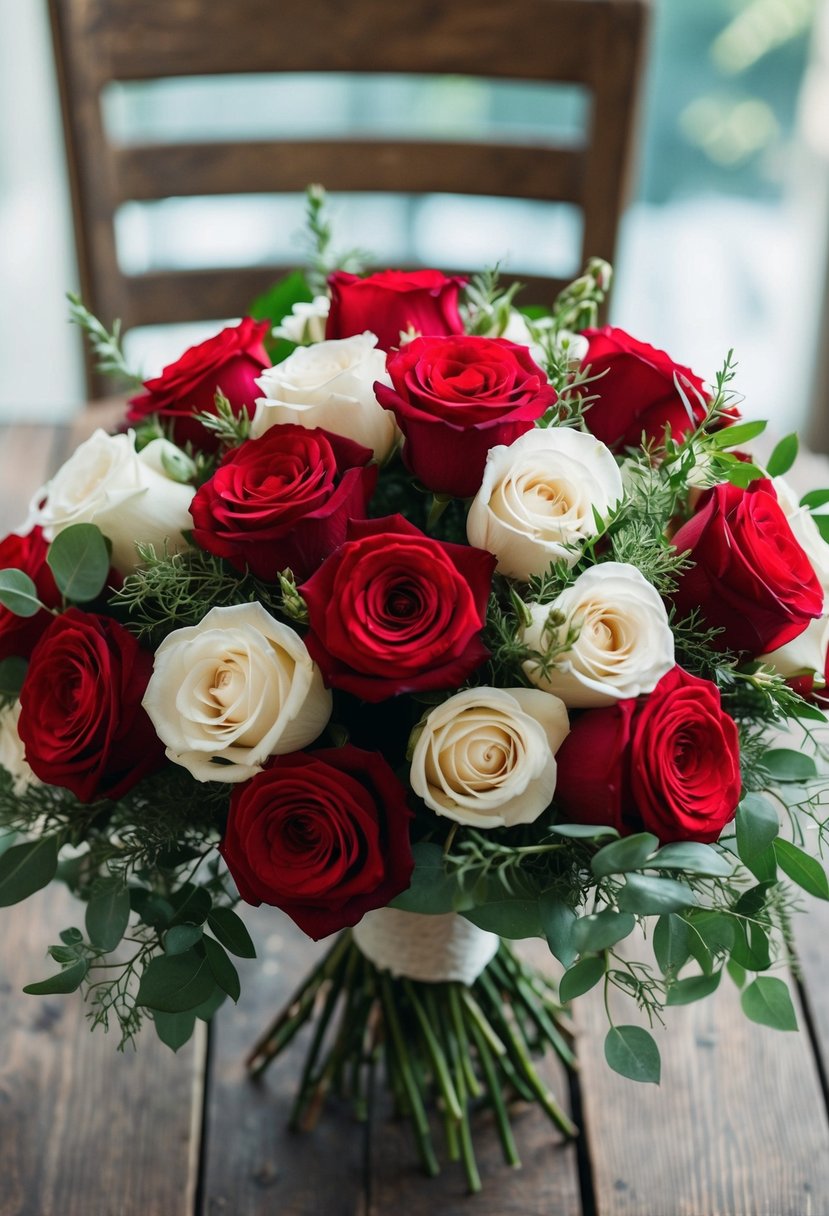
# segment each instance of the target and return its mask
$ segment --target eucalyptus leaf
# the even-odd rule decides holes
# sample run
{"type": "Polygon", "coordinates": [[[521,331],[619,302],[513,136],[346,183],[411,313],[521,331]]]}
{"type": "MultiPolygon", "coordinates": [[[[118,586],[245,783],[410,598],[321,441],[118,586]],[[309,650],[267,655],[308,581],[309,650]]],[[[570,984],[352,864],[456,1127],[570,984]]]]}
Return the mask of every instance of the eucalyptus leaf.
{"type": "Polygon", "coordinates": [[[239,976],[235,966],[222,945],[217,941],[205,935],[201,941],[213,976],[218,985],[234,1002],[238,1002],[241,990],[239,976]]]}
{"type": "Polygon", "coordinates": [[[174,910],[172,924],[188,923],[193,924],[204,924],[212,908],[212,899],[206,888],[192,883],[186,883],[169,897],[174,910]]]}
{"type": "Polygon", "coordinates": [[[692,976],[673,982],[668,989],[666,1001],[667,1006],[686,1005],[708,997],[718,988],[722,972],[717,971],[710,974],[692,976]]]}
{"type": "Polygon", "coordinates": [[[579,961],[569,968],[562,976],[559,985],[559,998],[564,1003],[568,1003],[589,991],[603,978],[606,969],[604,958],[599,956],[590,956],[579,961]]]}
{"type": "Polygon", "coordinates": [[[713,446],[720,449],[738,447],[753,440],[766,429],[767,423],[759,420],[746,422],[723,428],[710,437],[710,441],[713,446]]]}
{"type": "Polygon", "coordinates": [[[642,1027],[633,1025],[610,1027],[605,1040],[605,1057],[609,1066],[619,1074],[631,1080],[658,1084],[660,1080],[661,1064],[658,1046],[650,1033],[642,1027]]]}
{"type": "Polygon", "coordinates": [[[491,900],[484,904],[463,910],[462,915],[472,923],[483,929],[508,939],[520,939],[538,936],[545,936],[542,924],[540,907],[537,899],[508,898],[500,900],[491,900]]]}
{"type": "Polygon", "coordinates": [[[607,949],[626,937],[632,932],[635,926],[635,917],[629,913],[616,911],[612,909],[605,909],[599,912],[578,918],[573,927],[573,941],[580,954],[607,949]]]}
{"type": "Polygon", "coordinates": [[[654,854],[649,863],[649,868],[666,869],[676,869],[703,876],[726,877],[732,873],[734,867],[726,855],[706,844],[697,842],[677,842],[665,845],[654,854]]]}
{"type": "Polygon", "coordinates": [[[651,833],[641,832],[611,842],[600,849],[591,859],[591,868],[595,877],[599,878],[634,870],[640,869],[659,846],[658,838],[651,833]]]}
{"type": "Polygon", "coordinates": [[[792,843],[784,839],[777,839],[774,843],[774,849],[778,864],[785,874],[805,891],[819,899],[829,900],[829,882],[823,867],[819,861],[792,843]]]}
{"type": "Polygon", "coordinates": [[[685,884],[673,879],[634,874],[629,874],[618,896],[618,904],[621,909],[639,915],[660,915],[664,913],[675,912],[693,905],[697,901],[694,892],[685,884]]]}
{"type": "Polygon", "coordinates": [[[55,836],[44,836],[39,839],[12,846],[0,855],[0,907],[10,906],[25,899],[47,885],[56,875],[58,863],[58,845],[55,836]]]}
{"type": "Polygon", "coordinates": [[[23,991],[31,995],[42,995],[67,994],[76,991],[80,986],[86,976],[90,964],[86,958],[81,958],[76,961],[55,975],[45,980],[24,986],[23,991]]]}
{"type": "Polygon", "coordinates": [[[394,898],[388,905],[399,910],[429,914],[442,914],[456,910],[459,902],[459,888],[455,877],[446,872],[442,846],[432,842],[420,842],[413,846],[414,867],[409,887],[394,898]]]}
{"type": "Polygon", "coordinates": [[[555,896],[552,892],[544,892],[539,898],[539,904],[541,923],[551,952],[565,967],[569,967],[575,960],[577,952],[573,942],[572,929],[577,918],[574,910],[555,896]]]}
{"type": "Polygon", "coordinates": [[[762,976],[756,979],[744,989],[741,995],[741,1005],[746,1016],[754,1022],[777,1029],[787,1031],[797,1031],[797,1017],[787,985],[781,980],[774,977],[762,976]]]}
{"type": "Polygon", "coordinates": [[[739,803],[736,814],[736,837],[739,856],[747,865],[769,847],[779,832],[779,818],[776,810],[769,800],[758,794],[749,794],[739,803]]]}
{"type": "Polygon", "coordinates": [[[18,696],[27,672],[28,666],[27,660],[18,656],[10,656],[0,660],[0,698],[14,699],[18,696]]]}
{"type": "Polygon", "coordinates": [[[771,965],[771,956],[768,935],[760,925],[750,922],[738,922],[731,954],[732,960],[748,971],[766,971],[771,965]]]}
{"type": "Polygon", "coordinates": [[[815,761],[811,756],[792,749],[781,748],[767,750],[762,757],[763,765],[775,781],[782,782],[800,782],[814,778],[818,775],[815,761]]]}
{"type": "Polygon", "coordinates": [[[164,1012],[176,1013],[196,1009],[211,996],[216,985],[207,957],[193,950],[174,956],[161,955],[152,959],[142,974],[135,1004],[164,1012]]]}
{"type": "Polygon", "coordinates": [[[172,925],[163,936],[164,950],[167,955],[175,955],[182,954],[192,949],[203,938],[203,930],[201,925],[185,924],[172,925]]]}
{"type": "Polygon", "coordinates": [[[129,922],[130,910],[130,894],[126,885],[120,878],[112,877],[103,880],[98,884],[87,905],[85,921],[87,933],[91,943],[103,950],[108,951],[114,950],[121,940],[129,922]]]}
{"type": "Polygon", "coordinates": [[[574,839],[588,839],[599,838],[608,836],[619,837],[619,832],[614,828],[608,825],[600,825],[573,823],[560,823],[552,825],[549,830],[555,834],[574,839]]]}
{"type": "Polygon", "coordinates": [[[50,544],[46,559],[60,591],[67,599],[81,603],[89,602],[98,596],[106,583],[110,567],[110,556],[105,539],[99,528],[90,523],[79,523],[71,525],[60,532],[50,544]]]}
{"type": "Polygon", "coordinates": [[[256,952],[254,944],[244,923],[235,911],[226,907],[214,907],[208,915],[207,923],[215,937],[227,950],[242,958],[256,958],[256,952]]]}
{"type": "Polygon", "coordinates": [[[657,922],[653,936],[653,946],[658,965],[663,974],[676,973],[680,970],[690,955],[688,923],[680,916],[674,913],[661,915],[657,922]]]}
{"type": "Polygon", "coordinates": [[[36,586],[31,578],[21,570],[14,568],[0,569],[0,603],[15,615],[25,618],[35,616],[44,606],[39,599],[36,586]]]}
{"type": "Polygon", "coordinates": [[[153,1015],[153,1021],[158,1038],[167,1046],[176,1052],[189,1041],[193,1033],[197,1016],[195,1011],[189,1011],[177,1013],[167,1013],[160,1011],[155,1011],[153,1015]]]}

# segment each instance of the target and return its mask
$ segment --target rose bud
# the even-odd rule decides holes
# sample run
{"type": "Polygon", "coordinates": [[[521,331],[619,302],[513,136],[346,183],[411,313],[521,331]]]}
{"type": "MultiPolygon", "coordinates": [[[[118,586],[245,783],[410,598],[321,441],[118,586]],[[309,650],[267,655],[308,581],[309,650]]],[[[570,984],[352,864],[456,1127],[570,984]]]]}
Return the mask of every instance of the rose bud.
{"type": "Polygon", "coordinates": [[[326,330],[327,339],[340,339],[368,331],[376,334],[380,348],[387,351],[400,346],[402,336],[412,331],[421,335],[447,335],[464,333],[464,325],[458,309],[458,295],[467,280],[456,277],[448,277],[436,270],[427,269],[416,271],[388,270],[361,277],[342,271],[335,271],[328,279],[331,301],[326,330]]]}

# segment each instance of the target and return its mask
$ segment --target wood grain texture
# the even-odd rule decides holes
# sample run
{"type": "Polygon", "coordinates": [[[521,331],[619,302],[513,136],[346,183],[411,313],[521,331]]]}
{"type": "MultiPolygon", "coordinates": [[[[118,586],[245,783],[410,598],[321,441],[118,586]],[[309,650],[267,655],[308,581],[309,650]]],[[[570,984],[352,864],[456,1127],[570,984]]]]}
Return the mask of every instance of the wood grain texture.
{"type": "MultiPolygon", "coordinates": [[[[335,0],[242,0],[231,6],[196,0],[50,0],[82,291],[87,306],[108,323],[118,316],[125,326],[237,317],[283,267],[206,269],[200,281],[192,272],[161,272],[142,276],[125,276],[118,263],[113,220],[118,205],[132,199],[300,190],[315,180],[336,191],[389,191],[408,194],[453,193],[550,200],[578,205],[584,218],[580,265],[593,255],[612,261],[630,159],[648,0],[496,0],[424,0],[403,6],[368,0],[344,8],[335,0]],[[528,145],[388,139],[290,140],[277,144],[178,144],[120,147],[110,142],[102,122],[99,97],[107,82],[187,75],[301,71],[470,75],[582,84],[591,96],[591,117],[585,146],[558,150],[550,134],[528,145]]],[[[544,288],[531,284],[523,301],[549,303],[559,285],[548,279],[544,288]]],[[[106,391],[88,363],[92,395],[106,391]]]]}
{"type": "Polygon", "coordinates": [[[44,977],[56,968],[44,955],[62,927],[82,923],[83,909],[64,889],[54,886],[3,914],[0,1026],[2,1030],[0,1074],[0,1216],[190,1216],[193,1210],[197,1171],[203,1043],[186,1047],[175,1057],[148,1030],[138,1052],[116,1053],[116,1034],[90,1033],[80,996],[30,997],[19,992],[23,985],[44,977]]]}
{"type": "MultiPolygon", "coordinates": [[[[820,1216],[829,1209],[829,1126],[808,1035],[776,1032],[748,1021],[741,1012],[738,991],[726,976],[714,997],[694,1005],[667,1010],[667,1029],[655,1031],[662,1055],[662,1085],[635,1085],[612,1073],[605,1063],[603,1045],[608,1023],[600,996],[596,991],[576,1003],[585,1129],[590,1146],[597,1216],[788,1216],[820,1216]]],[[[614,1014],[619,1024],[641,1022],[637,1012],[623,1003],[614,1014]]]]}

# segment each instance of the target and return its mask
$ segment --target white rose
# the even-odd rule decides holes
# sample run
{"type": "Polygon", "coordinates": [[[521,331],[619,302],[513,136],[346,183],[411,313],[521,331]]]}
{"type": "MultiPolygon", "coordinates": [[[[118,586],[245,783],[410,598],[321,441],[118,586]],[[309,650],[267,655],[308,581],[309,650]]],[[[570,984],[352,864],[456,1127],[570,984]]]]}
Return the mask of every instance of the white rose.
{"type": "Polygon", "coordinates": [[[792,487],[781,477],[776,477],[772,481],[780,505],[798,543],[804,551],[824,592],[824,608],[829,607],[829,545],[822,537],[809,509],[800,506],[798,496],[792,487]]]}
{"type": "Polygon", "coordinates": [[[661,678],[675,666],[674,641],[664,604],[656,590],[633,565],[608,561],[588,569],[552,603],[529,605],[532,621],[523,632],[523,642],[542,655],[565,643],[570,629],[578,632],[570,648],[552,656],[552,665],[547,674],[535,660],[524,663],[525,674],[535,685],[561,698],[568,707],[588,707],[612,704],[616,700],[634,698],[653,689],[661,678]]]}
{"type": "Polygon", "coordinates": [[[462,824],[490,828],[533,822],[549,806],[555,790],[557,769],[554,756],[570,729],[566,708],[559,699],[534,689],[481,687],[462,691],[429,712],[413,751],[410,775],[411,787],[431,809],[462,824]]]}
{"type": "Polygon", "coordinates": [[[385,460],[395,446],[399,434],[393,414],[381,407],[374,393],[374,382],[390,385],[384,352],[376,349],[377,337],[367,332],[344,339],[321,341],[311,346],[298,348],[285,361],[265,370],[256,383],[265,395],[257,399],[251,434],[257,438],[276,424],[292,423],[310,428],[319,427],[351,439],[371,449],[379,462],[385,460]]]}
{"type": "Polygon", "coordinates": [[[13,780],[12,789],[15,796],[20,796],[31,786],[41,784],[26,760],[24,745],[18,732],[18,722],[21,708],[20,701],[16,701],[0,709],[0,766],[10,774],[13,780]]]}
{"type": "Polygon", "coordinates": [[[298,302],[293,305],[291,314],[283,318],[281,324],[273,329],[273,337],[283,338],[298,345],[308,345],[323,341],[325,337],[326,322],[330,308],[330,300],[327,295],[315,296],[312,302],[298,302]]]}
{"type": "Polygon", "coordinates": [[[130,573],[139,564],[134,542],[152,543],[160,553],[166,542],[170,551],[187,547],[182,532],[192,527],[189,506],[195,492],[193,487],[174,480],[165,473],[162,460],[166,451],[173,458],[181,456],[180,451],[165,439],[155,439],[139,453],[135,451],[134,432],[111,436],[99,429],[76,450],[34,500],[38,504],[46,494],[46,502],[35,508],[33,522],[41,524],[46,539],[50,541],[68,526],[83,522],[96,524],[112,543],[112,565],[122,573],[130,573]]]}
{"type": "Polygon", "coordinates": [[[297,751],[315,740],[327,724],[331,711],[332,697],[300,637],[294,630],[273,618],[260,603],[213,608],[197,626],[175,630],[159,645],[143,702],[170,759],[186,768],[199,781],[241,782],[256,774],[270,756],[297,751]]]}
{"type": "Polygon", "coordinates": [[[578,561],[580,542],[596,534],[596,512],[603,520],[623,496],[622,477],[610,449],[591,435],[562,426],[529,430],[508,447],[498,446],[488,452],[482,484],[472,503],[467,520],[467,533],[470,544],[493,553],[498,559],[497,570],[503,574],[526,581],[531,575],[544,573],[553,561],[565,560],[571,567],[578,561]]]}
{"type": "Polygon", "coordinates": [[[813,672],[819,677],[818,684],[823,685],[827,654],[829,647],[829,615],[825,615],[810,621],[804,632],[776,650],[757,657],[759,661],[772,667],[780,676],[787,678],[799,676],[813,672]]]}

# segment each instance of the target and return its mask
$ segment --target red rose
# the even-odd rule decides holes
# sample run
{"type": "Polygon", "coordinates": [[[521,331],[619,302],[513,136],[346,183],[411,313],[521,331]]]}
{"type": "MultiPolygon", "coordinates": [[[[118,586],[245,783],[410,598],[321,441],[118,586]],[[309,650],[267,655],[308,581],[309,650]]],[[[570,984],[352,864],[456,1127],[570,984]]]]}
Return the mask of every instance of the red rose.
{"type": "Polygon", "coordinates": [[[528,349],[505,340],[470,336],[415,339],[387,359],[387,368],[394,388],[376,382],[374,390],[381,405],[394,412],[405,439],[402,458],[412,473],[431,491],[465,498],[473,496],[480,487],[488,450],[497,445],[508,445],[533,427],[533,422],[558,400],[556,392],[531,357],[528,349]]]}
{"type": "Polygon", "coordinates": [[[277,757],[268,768],[234,789],[225,835],[220,850],[245,902],[253,904],[267,903],[285,911],[305,933],[316,940],[358,922],[367,911],[385,905],[410,884],[413,862],[408,830],[411,813],[406,802],[406,791],[380,754],[349,746],[277,757]]]}
{"type": "Polygon", "coordinates": [[[735,722],[722,710],[719,691],[711,682],[694,677],[677,666],[667,673],[648,696],[586,711],[573,720],[570,733],[556,755],[558,771],[555,801],[568,818],[580,822],[611,825],[623,833],[645,829],[664,842],[687,840],[713,842],[734,816],[741,792],[738,731],[735,722]]]}
{"type": "Polygon", "coordinates": [[[686,551],[694,566],[682,573],[675,596],[676,613],[683,617],[698,607],[709,626],[722,628],[714,644],[754,656],[775,650],[803,632],[811,619],[822,615],[823,591],[804,551],[795,538],[770,481],[763,479],[751,482],[747,489],[721,483],[705,495],[697,512],[672,538],[677,551],[686,551]]]}
{"type": "Polygon", "coordinates": [[[365,517],[367,504],[376,483],[377,467],[369,464],[373,452],[350,440],[321,430],[287,424],[274,426],[260,438],[251,440],[228,452],[212,477],[199,488],[189,508],[194,520],[193,538],[201,547],[230,561],[239,570],[249,569],[259,578],[274,582],[278,572],[289,566],[298,579],[308,578],[327,555],[344,541],[348,519],[365,517]]]}
{"type": "Polygon", "coordinates": [[[189,349],[175,362],[165,367],[160,376],[144,382],[145,393],[130,399],[127,421],[136,424],[152,414],[172,423],[172,439],[181,446],[189,440],[195,447],[210,451],[216,450],[219,441],[194,417],[199,412],[215,413],[214,399],[217,389],[221,389],[238,417],[245,410],[251,417],[255,409],[255,399],[261,395],[255,380],[270,363],[263,344],[270,322],[257,322],[247,317],[238,325],[223,329],[220,333],[189,349]]]}
{"type": "Polygon", "coordinates": [[[598,396],[584,415],[586,428],[613,450],[639,446],[644,432],[648,440],[663,441],[665,424],[669,424],[673,437],[679,437],[694,429],[704,418],[710,399],[700,378],[689,369],[674,362],[666,353],[635,339],[620,328],[608,327],[583,331],[590,345],[582,361],[599,379],[587,386],[587,391],[598,396]],[[682,394],[677,386],[677,379],[682,387],[682,394]]]}
{"type": "Polygon", "coordinates": [[[456,688],[489,656],[481,637],[496,558],[480,549],[432,540],[399,515],[383,519],[350,523],[347,540],[300,589],[308,608],[311,630],[304,641],[328,684],[375,702],[407,692],[456,688]]]}
{"type": "Polygon", "coordinates": [[[18,727],[29,764],[41,781],[70,789],[83,803],[103,798],[117,799],[163,761],[164,751],[141,704],[152,669],[152,655],[141,649],[132,635],[113,619],[71,608],[54,619],[34,649],[20,695],[21,709],[18,727]]]}
{"type": "Polygon", "coordinates": [[[467,280],[446,276],[435,269],[409,272],[391,270],[375,273],[364,278],[341,271],[334,272],[328,280],[331,295],[330,310],[326,326],[326,339],[339,339],[369,331],[377,336],[379,349],[388,350],[400,346],[400,335],[412,329],[422,335],[446,335],[463,333],[463,324],[458,309],[458,293],[467,280]]]}
{"type": "MultiPolygon", "coordinates": [[[[40,601],[50,609],[61,605],[61,597],[46,559],[49,544],[45,541],[41,528],[37,525],[25,536],[10,534],[0,542],[0,569],[16,568],[21,570],[33,580],[40,601]]],[[[20,617],[4,606],[0,604],[0,660],[13,656],[27,658],[52,619],[51,614],[43,609],[30,617],[20,617]]]]}

